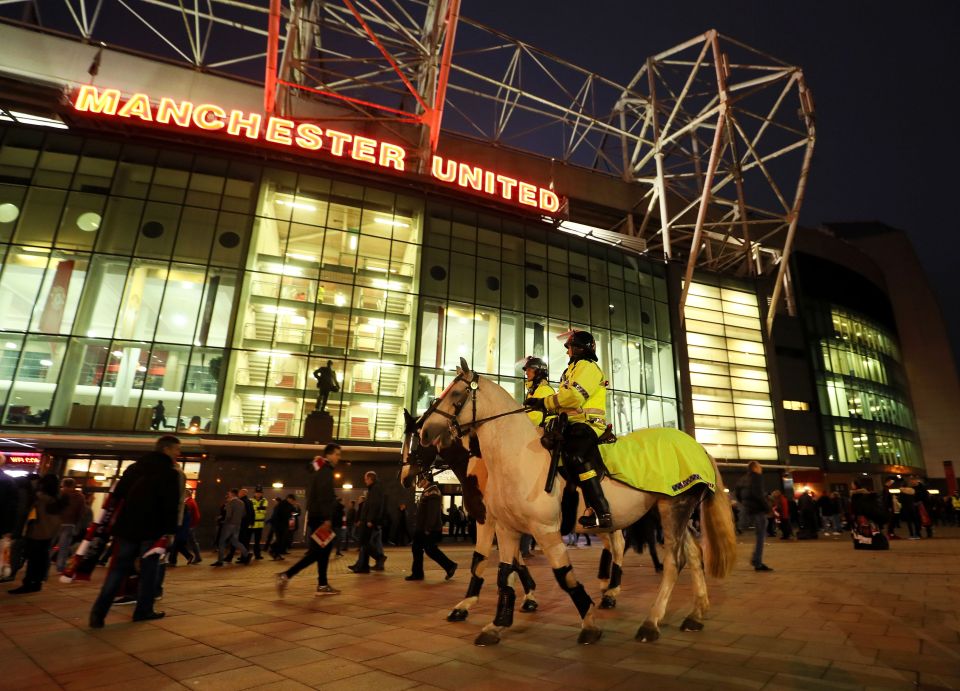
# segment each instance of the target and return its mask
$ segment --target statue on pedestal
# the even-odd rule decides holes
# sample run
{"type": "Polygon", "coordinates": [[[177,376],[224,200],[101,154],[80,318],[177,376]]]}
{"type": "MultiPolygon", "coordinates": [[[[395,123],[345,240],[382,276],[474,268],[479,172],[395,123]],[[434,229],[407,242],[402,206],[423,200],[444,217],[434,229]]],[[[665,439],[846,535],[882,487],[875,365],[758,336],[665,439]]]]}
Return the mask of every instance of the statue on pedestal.
{"type": "Polygon", "coordinates": [[[318,392],[318,396],[314,411],[324,413],[330,392],[338,392],[340,388],[333,366],[333,360],[328,360],[326,365],[318,368],[312,373],[317,382],[318,392]]]}

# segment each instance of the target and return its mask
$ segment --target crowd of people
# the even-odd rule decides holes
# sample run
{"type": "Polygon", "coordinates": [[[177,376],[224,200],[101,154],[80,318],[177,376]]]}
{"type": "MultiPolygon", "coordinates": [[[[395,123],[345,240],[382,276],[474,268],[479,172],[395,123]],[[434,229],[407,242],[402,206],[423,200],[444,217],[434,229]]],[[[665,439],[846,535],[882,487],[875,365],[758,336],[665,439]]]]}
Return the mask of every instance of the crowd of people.
{"type": "MultiPolygon", "coordinates": [[[[329,443],[312,464],[313,472],[304,500],[291,493],[268,500],[259,486],[251,493],[241,487],[228,490],[217,517],[215,568],[233,562],[244,566],[268,556],[275,561],[286,561],[297,535],[304,534],[307,550],[299,560],[276,575],[277,590],[282,596],[290,580],[313,563],[317,565],[317,595],[334,595],[340,592],[329,583],[327,569],[331,553],[339,557],[355,546],[358,558],[347,568],[356,575],[385,570],[384,544],[411,545],[410,581],[424,580],[424,555],[435,561],[449,580],[459,566],[440,549],[445,524],[450,541],[471,539],[470,518],[454,503],[444,513],[440,489],[429,478],[420,480],[421,495],[410,527],[406,504],[397,505],[397,520],[391,524],[384,487],[373,470],[364,474],[365,494],[345,505],[334,489],[333,471],[340,461],[341,446],[329,443]]],[[[177,461],[181,449],[178,438],[167,435],[156,440],[155,449],[127,469],[111,493],[111,501],[121,506],[99,564],[111,566],[90,615],[90,626],[99,629],[112,605],[134,603],[133,619],[140,622],[165,616],[153,606],[162,595],[165,569],[177,566],[181,556],[191,565],[204,561],[196,533],[201,521],[200,509],[177,461]]],[[[841,535],[856,527],[858,519],[866,518],[890,539],[932,538],[937,525],[960,525],[960,494],[941,496],[930,491],[919,477],[890,477],[876,493],[866,480],[855,482],[849,492],[816,493],[807,489],[792,497],[780,490],[766,492],[761,464],[753,462],[731,493],[738,534],[753,525],[757,540],[751,562],[756,571],[773,571],[763,560],[763,540],[778,535],[783,540],[841,535]]],[[[92,518],[92,494],[80,491],[74,478],[49,475],[13,478],[2,472],[4,457],[0,454],[0,533],[6,549],[0,580],[12,581],[23,568],[22,584],[8,592],[16,595],[40,591],[50,572],[64,573],[92,518]]],[[[639,552],[646,546],[658,571],[657,543],[662,543],[654,515],[629,536],[639,552]]],[[[526,535],[521,547],[527,559],[533,554],[533,539],[526,535]]],[[[572,533],[568,546],[576,546],[578,537],[572,533]]]]}

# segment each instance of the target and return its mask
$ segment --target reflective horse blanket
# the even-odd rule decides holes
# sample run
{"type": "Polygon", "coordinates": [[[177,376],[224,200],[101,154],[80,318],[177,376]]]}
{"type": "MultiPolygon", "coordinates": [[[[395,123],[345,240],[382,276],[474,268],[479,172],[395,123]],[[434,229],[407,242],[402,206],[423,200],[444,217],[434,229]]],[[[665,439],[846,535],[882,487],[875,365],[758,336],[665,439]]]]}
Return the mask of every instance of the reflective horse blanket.
{"type": "Polygon", "coordinates": [[[703,448],[694,438],[683,432],[672,428],[653,428],[635,431],[611,444],[600,444],[600,452],[611,478],[643,491],[660,493],[670,496],[676,496],[696,484],[705,484],[711,491],[715,489],[716,472],[709,456],[703,448]]]}

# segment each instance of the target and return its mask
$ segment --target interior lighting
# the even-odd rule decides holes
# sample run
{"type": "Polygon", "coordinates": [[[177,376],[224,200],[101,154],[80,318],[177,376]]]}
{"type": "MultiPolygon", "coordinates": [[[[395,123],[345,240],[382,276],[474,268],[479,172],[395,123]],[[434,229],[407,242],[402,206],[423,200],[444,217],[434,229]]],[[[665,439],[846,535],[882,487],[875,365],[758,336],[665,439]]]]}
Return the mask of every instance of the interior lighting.
{"type": "Polygon", "coordinates": [[[313,255],[302,254],[298,253],[287,253],[286,256],[292,259],[309,262],[317,262],[317,257],[313,255]]]}
{"type": "Polygon", "coordinates": [[[17,349],[18,345],[12,342],[6,342],[5,344],[5,348],[8,349],[17,349]]]}
{"type": "Polygon", "coordinates": [[[52,361],[48,359],[43,359],[39,361],[40,366],[49,367],[53,365],[52,361]]]}
{"type": "Polygon", "coordinates": [[[288,201],[277,199],[276,204],[293,208],[298,209],[309,211],[316,211],[317,207],[313,205],[304,202],[294,201],[288,201]]]}
{"type": "Polygon", "coordinates": [[[346,303],[346,299],[344,295],[340,293],[336,293],[334,297],[334,304],[339,307],[343,307],[346,303]]]}
{"type": "Polygon", "coordinates": [[[94,212],[85,212],[77,218],[76,224],[79,229],[86,232],[92,232],[98,230],[100,226],[102,218],[100,215],[94,212]]]}
{"type": "Polygon", "coordinates": [[[345,483],[342,485],[342,489],[347,490],[352,490],[354,486],[350,483],[345,483]]]}
{"type": "Polygon", "coordinates": [[[349,239],[349,246],[350,250],[356,250],[358,245],[358,240],[356,236],[355,235],[351,235],[349,239]]]}
{"type": "Polygon", "coordinates": [[[98,482],[102,482],[106,480],[106,476],[104,475],[95,475],[93,479],[98,482]]]}
{"type": "Polygon", "coordinates": [[[411,224],[404,222],[395,220],[383,217],[375,217],[375,222],[378,223],[395,227],[405,228],[409,228],[411,224]]]}
{"type": "Polygon", "coordinates": [[[119,359],[123,357],[123,351],[117,350],[111,351],[111,355],[119,359]]]}
{"type": "Polygon", "coordinates": [[[147,371],[147,367],[142,365],[137,367],[137,372],[138,372],[142,373],[147,371]]]}
{"type": "Polygon", "coordinates": [[[0,204],[0,223],[9,223],[14,221],[18,218],[20,211],[18,207],[14,204],[8,202],[6,203],[0,204]]]}
{"type": "Polygon", "coordinates": [[[37,115],[14,111],[8,111],[11,117],[6,117],[0,112],[0,120],[13,120],[22,124],[60,129],[68,129],[68,127],[64,122],[57,118],[50,118],[37,115]]]}
{"type": "Polygon", "coordinates": [[[271,484],[274,489],[282,489],[285,485],[281,482],[275,482],[271,484]]]}

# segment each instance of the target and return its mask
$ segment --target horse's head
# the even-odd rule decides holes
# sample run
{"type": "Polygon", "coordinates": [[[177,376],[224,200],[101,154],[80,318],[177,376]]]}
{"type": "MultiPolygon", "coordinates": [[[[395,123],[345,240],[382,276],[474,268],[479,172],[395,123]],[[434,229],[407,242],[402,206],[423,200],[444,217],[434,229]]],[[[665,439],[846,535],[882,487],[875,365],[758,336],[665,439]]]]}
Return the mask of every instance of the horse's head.
{"type": "Polygon", "coordinates": [[[443,449],[466,436],[462,426],[471,424],[477,417],[477,396],[480,385],[479,376],[471,371],[465,359],[461,358],[456,377],[420,418],[420,440],[423,445],[443,449]]]}
{"type": "Polygon", "coordinates": [[[404,408],[405,426],[402,450],[401,469],[399,475],[399,479],[403,488],[409,488],[416,482],[432,473],[434,463],[437,457],[437,450],[431,447],[426,447],[421,444],[419,436],[421,420],[414,417],[404,408]]]}

